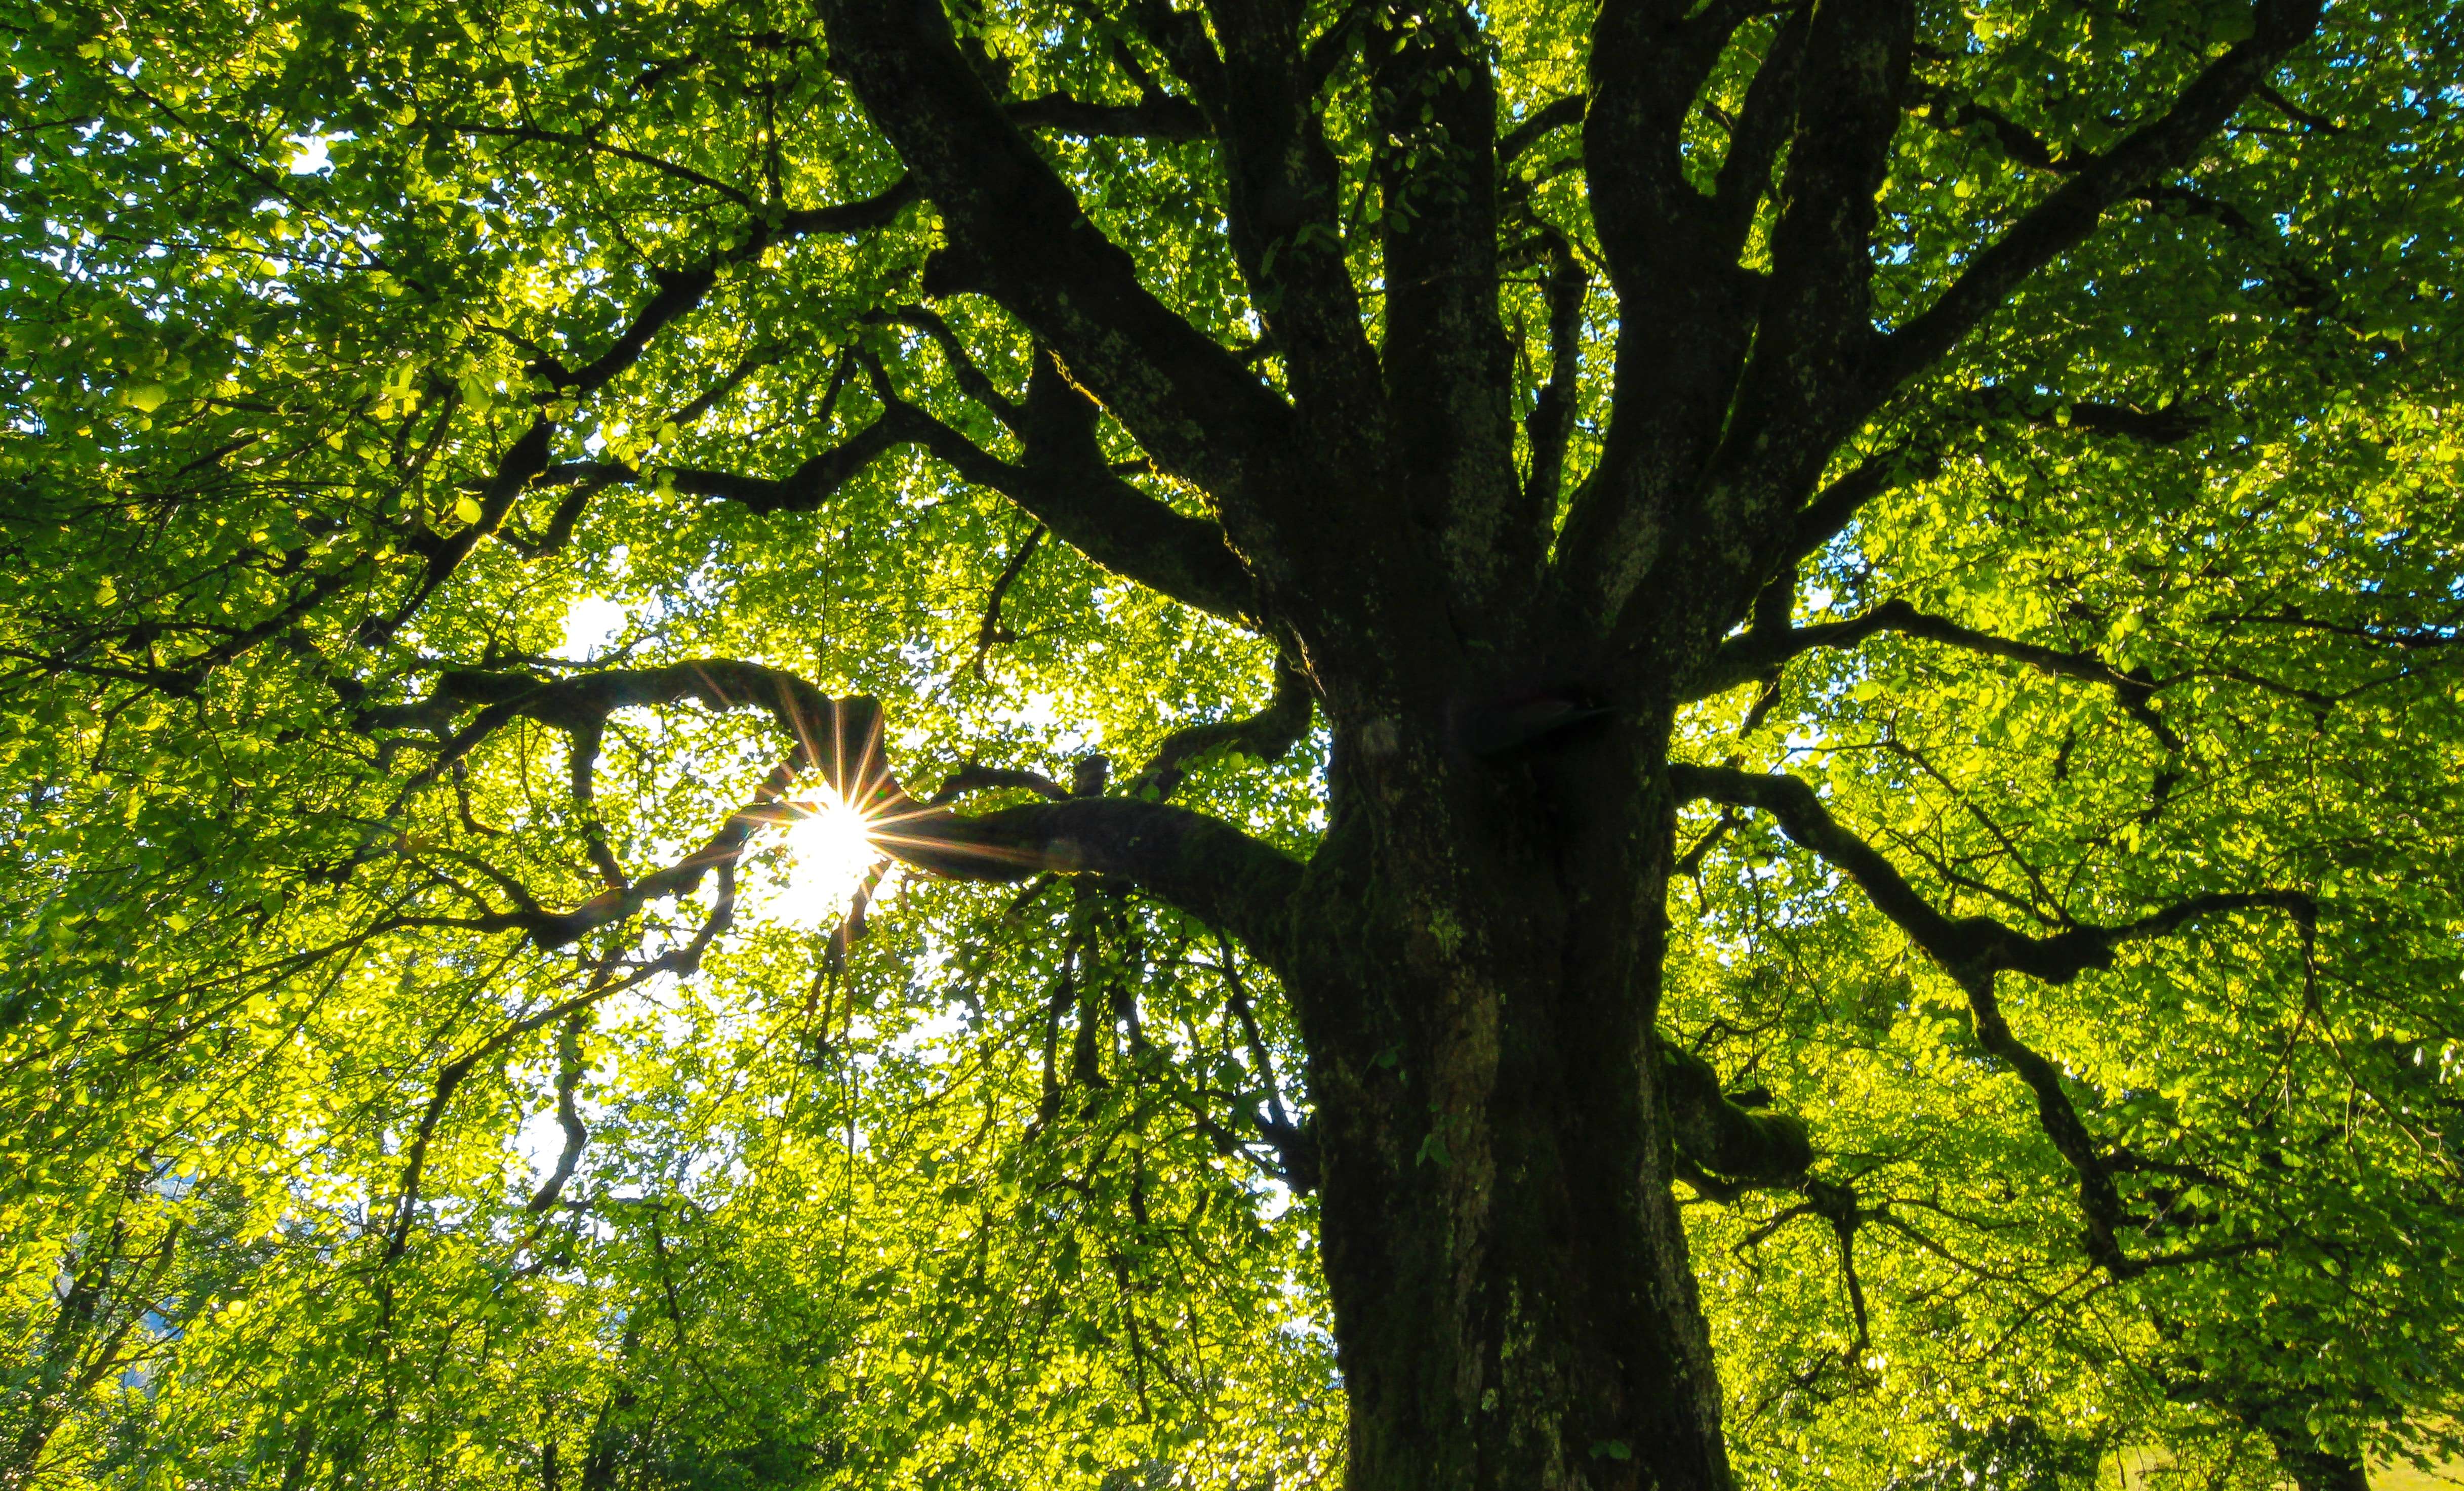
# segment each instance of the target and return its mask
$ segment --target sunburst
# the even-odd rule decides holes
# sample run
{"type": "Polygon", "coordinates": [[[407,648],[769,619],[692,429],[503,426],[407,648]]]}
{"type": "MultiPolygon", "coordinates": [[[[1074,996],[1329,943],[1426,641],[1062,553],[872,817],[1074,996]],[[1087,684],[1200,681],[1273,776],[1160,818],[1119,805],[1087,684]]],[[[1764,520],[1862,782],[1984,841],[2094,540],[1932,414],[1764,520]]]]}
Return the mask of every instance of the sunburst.
{"type": "Polygon", "coordinates": [[[791,804],[798,812],[785,824],[781,841],[788,860],[783,883],[772,899],[772,914],[798,924],[816,928],[833,925],[847,913],[864,881],[885,856],[873,838],[874,825],[862,810],[826,786],[813,798],[791,804]]]}

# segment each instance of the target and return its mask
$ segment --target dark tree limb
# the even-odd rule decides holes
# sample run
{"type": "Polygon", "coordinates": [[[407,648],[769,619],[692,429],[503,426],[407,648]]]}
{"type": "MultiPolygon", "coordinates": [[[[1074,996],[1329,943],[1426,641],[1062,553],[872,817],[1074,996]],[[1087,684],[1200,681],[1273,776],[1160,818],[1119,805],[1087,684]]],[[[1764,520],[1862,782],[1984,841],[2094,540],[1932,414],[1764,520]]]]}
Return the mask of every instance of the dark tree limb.
{"type": "Polygon", "coordinates": [[[1716,179],[1710,211],[1715,241],[1732,253],[1745,243],[1758,207],[1771,190],[1772,170],[1795,112],[1798,73],[1813,8],[1805,5],[1790,11],[1749,84],[1716,179]]]}
{"type": "Polygon", "coordinates": [[[1943,85],[1931,84],[1921,89],[1926,104],[1923,117],[1927,123],[1947,133],[1961,134],[1980,125],[2008,159],[2031,169],[2062,173],[2076,172],[2084,163],[2066,149],[2058,152],[2038,135],[2008,116],[1943,85]]]}
{"type": "Polygon", "coordinates": [[[1017,632],[1003,623],[1002,610],[1008,592],[1023,573],[1041,540],[1049,530],[1038,523],[1016,546],[987,595],[979,625],[976,648],[968,666],[968,672],[979,675],[984,662],[994,647],[1017,640],[1017,632]]]}
{"type": "Polygon", "coordinates": [[[585,152],[627,161],[702,187],[743,208],[759,210],[760,204],[744,190],[675,162],[631,148],[614,144],[586,134],[531,126],[446,121],[442,127],[453,133],[570,146],[585,152]]]}
{"type": "MultiPolygon", "coordinates": [[[[1754,349],[1738,403],[1743,428],[1731,428],[1723,449],[1753,441],[1790,447],[1811,433],[1826,450],[1838,421],[1828,405],[1841,397],[1836,373],[1857,362],[1872,333],[1870,318],[1871,241],[1878,215],[1877,191],[1888,168],[1891,143],[1899,125],[1915,23],[1912,0],[1832,0],[1814,8],[1796,67],[1798,99],[1771,244],[1772,266],[1754,349]]],[[[1792,465],[1802,458],[1791,450],[1764,457],[1792,465]]]]}
{"type": "Polygon", "coordinates": [[[455,714],[479,705],[472,721],[454,733],[401,795],[406,800],[513,720],[527,718],[571,734],[598,729],[617,709],[694,702],[715,710],[760,709],[791,743],[789,754],[745,806],[735,811],[697,851],[620,889],[611,888],[568,911],[527,907],[472,917],[428,918],[429,924],[484,932],[524,932],[542,949],[563,946],[599,928],[628,918],[650,903],[690,893],[714,870],[731,885],[735,866],[758,831],[793,814],[782,800],[794,782],[817,775],[871,820],[881,851],[915,868],[961,880],[1006,882],[1048,871],[1096,873],[1122,878],[1241,938],[1271,962],[1282,947],[1302,866],[1287,854],[1213,818],[1159,802],[1084,796],[967,818],[908,797],[883,758],[880,707],[871,698],[831,698],[790,672],[737,660],[710,659],[654,669],[616,669],[545,681],[521,673],[447,673],[437,683],[437,704],[455,714]]]}
{"type": "Polygon", "coordinates": [[[978,792],[1006,790],[1030,790],[1052,801],[1066,800],[1073,795],[1070,789],[1046,776],[1030,770],[992,767],[969,761],[946,778],[926,805],[932,807],[943,807],[955,802],[963,796],[978,792]]]}
{"type": "MultiPolygon", "coordinates": [[[[1725,632],[1770,577],[1786,567],[1793,517],[1833,449],[1863,419],[1847,371],[1864,362],[1872,338],[1869,288],[1877,191],[1887,171],[1914,30],[1913,0],[1828,0],[1814,8],[1796,68],[1795,105],[1765,284],[1751,295],[1736,292],[1730,342],[1718,366],[1693,370],[1703,386],[1671,390],[1666,399],[1701,405],[1679,430],[1661,430],[1647,442],[1663,470],[1639,491],[1594,493],[1605,510],[1586,526],[1604,545],[1577,577],[1588,609],[1608,616],[1617,651],[1659,652],[1645,669],[1668,674],[1690,667],[1690,651],[1725,632]]],[[[1623,405],[1628,368],[1621,338],[1618,402],[1623,405]]],[[[1612,422],[1609,455],[1616,455],[1623,408],[1612,422]]],[[[1716,250],[1698,250],[1706,266],[1727,262],[1716,250]]],[[[1662,348],[1662,357],[1700,356],[1662,348]]]]}
{"type": "Polygon", "coordinates": [[[1094,460],[1045,459],[1038,439],[1038,391],[1032,384],[1025,407],[1010,407],[1027,435],[1027,462],[1003,462],[939,419],[882,389],[886,406],[874,422],[776,479],[696,468],[667,469],[654,473],[611,461],[565,463],[540,471],[540,481],[639,484],[655,474],[678,492],[739,503],[759,514],[816,511],[870,463],[902,445],[920,445],[967,481],[1000,493],[1094,562],[1172,599],[1229,620],[1246,622],[1256,609],[1255,587],[1217,524],[1180,515],[1094,460]]]}
{"type": "Polygon", "coordinates": [[[1524,506],[1543,524],[1553,519],[1563,483],[1567,453],[1579,412],[1579,384],[1585,303],[1589,287],[1589,274],[1563,235],[1551,229],[1542,237],[1550,274],[1546,285],[1551,371],[1524,425],[1529,449],[1529,467],[1525,485],[1524,506]]]}
{"type": "Polygon", "coordinates": [[[1770,813],[1791,840],[1845,872],[1882,913],[1964,987],[2002,971],[2019,972],[2052,984],[2067,983],[2086,971],[2110,968],[2122,946],[2168,934],[2203,917],[2260,909],[2283,911],[2304,924],[2316,913],[2309,896],[2290,889],[2197,895],[2128,922],[2114,925],[2078,924],[2045,936],[2029,936],[1990,916],[1950,917],[1936,910],[1878,850],[1840,824],[1812,787],[1794,778],[1719,767],[1679,765],[1670,767],[1670,779],[1681,800],[1707,800],[1770,813]]]}
{"type": "Polygon", "coordinates": [[[1662,1038],[1660,1042],[1661,1090],[1666,1103],[1675,1142],[1682,1155],[1733,1196],[1744,1188],[1793,1184],[1801,1180],[1815,1158],[1805,1125],[1793,1114],[1758,1112],[1731,1102],[1723,1090],[1717,1071],[1707,1061],[1662,1038]]]}
{"type": "Polygon", "coordinates": [[[1387,472],[1421,525],[1436,536],[1456,625],[1475,626],[1531,589],[1545,563],[1552,510],[1531,511],[1513,466],[1512,358],[1498,312],[1498,225],[1494,79],[1475,16],[1459,5],[1443,4],[1388,12],[1373,26],[1370,49],[1372,135],[1386,143],[1374,155],[1385,268],[1384,373],[1387,472]]]}
{"type": "Polygon", "coordinates": [[[1584,95],[1578,93],[1551,101],[1533,110],[1498,139],[1495,154],[1500,166],[1508,165],[1545,136],[1558,129],[1581,124],[1588,102],[1584,95]]]}
{"type": "Polygon", "coordinates": [[[2464,646],[2464,620],[2408,629],[2336,622],[2305,616],[2298,608],[2289,606],[2273,614],[2221,616],[2214,620],[2233,625],[2265,625],[2346,638],[2398,650],[2434,649],[2464,646]]]}
{"type": "Polygon", "coordinates": [[[1239,1022],[1251,1062],[1263,1089],[1266,1111],[1253,1116],[1256,1128],[1276,1152],[1281,1179],[1301,1195],[1312,1193],[1322,1178],[1315,1134],[1307,1118],[1295,1121],[1285,1106],[1272,1063],[1229,937],[1221,942],[1219,968],[1224,980],[1227,1008],[1239,1022]]]}
{"type": "Polygon", "coordinates": [[[1216,121],[1227,193],[1229,242],[1264,325],[1264,337],[1282,354],[1301,437],[1319,466],[1362,483],[1377,474],[1376,433],[1383,420],[1378,362],[1362,324],[1361,305],[1346,259],[1338,189],[1342,172],[1327,143],[1316,101],[1323,72],[1360,42],[1375,6],[1353,6],[1320,38],[1315,53],[1302,45],[1295,11],[1252,0],[1221,0],[1209,8],[1215,40],[1209,41],[1195,11],[1174,14],[1158,0],[1138,7],[1150,33],[1185,75],[1208,79],[1199,95],[1216,121]]]}
{"type": "Polygon", "coordinates": [[[1942,459],[1938,451],[1903,446],[1869,456],[1820,491],[1797,513],[1783,556],[1785,565],[1792,568],[1817,551],[1845,529],[1867,502],[1907,482],[1929,477],[1939,470],[1942,459]]]}
{"type": "Polygon", "coordinates": [[[576,1168],[590,1132],[579,1114],[576,1100],[579,1085],[585,1070],[581,1041],[586,1021],[585,1011],[576,1010],[568,1016],[558,1044],[560,1063],[557,1084],[557,1115],[565,1139],[554,1169],[527,1203],[525,1209],[534,1214],[542,1213],[554,1207],[576,1168]]]}
{"type": "Polygon", "coordinates": [[[1156,299],[1139,281],[1133,259],[1088,220],[1067,186],[994,98],[956,42],[941,11],[828,0],[822,8],[833,59],[940,213],[946,243],[926,269],[927,294],[984,293],[1002,303],[1065,362],[1072,380],[1094,393],[1160,466],[1203,487],[1221,503],[1236,540],[1254,557],[1276,554],[1279,536],[1309,499],[1297,481],[1290,411],[1269,387],[1215,342],[1156,299]]]}
{"type": "Polygon", "coordinates": [[[737,503],[759,515],[815,512],[872,462],[894,448],[922,442],[928,434],[927,420],[903,403],[887,408],[870,424],[805,460],[784,475],[775,478],[697,468],[664,468],[646,471],[619,461],[568,462],[543,469],[537,474],[539,484],[638,485],[655,478],[677,492],[737,503]]]}
{"type": "Polygon", "coordinates": [[[1172,805],[1119,797],[1074,798],[967,817],[924,807],[885,817],[875,834],[884,849],[911,866],[957,880],[1002,883],[1023,881],[1046,871],[1097,873],[1128,880],[1158,898],[1239,938],[1270,965],[1279,961],[1290,932],[1290,903],[1299,887],[1303,866],[1288,854],[1215,819],[1172,805]]]}
{"type": "Polygon", "coordinates": [[[2000,304],[2028,277],[2094,232],[2103,211],[2184,165],[2200,144],[2225,124],[2284,57],[2313,33],[2322,13],[2322,0],[2257,0],[2252,9],[2253,33],[2208,66],[2163,113],[2104,153],[2083,161],[2054,193],[2029,211],[2002,237],[1977,253],[1931,306],[1889,335],[1871,363],[1863,402],[1869,409],[1918,370],[1933,362],[2000,304]]]}
{"type": "MultiPolygon", "coordinates": [[[[649,269],[656,289],[600,356],[579,370],[569,370],[554,357],[541,357],[534,367],[553,384],[553,393],[541,396],[540,404],[592,394],[634,365],[660,330],[701,305],[726,267],[753,260],[779,239],[819,232],[851,232],[888,224],[915,193],[905,180],[873,198],[838,207],[784,212],[774,226],[758,216],[745,241],[684,270],[649,269]]],[[[498,530],[526,488],[550,468],[556,422],[543,407],[498,461],[495,472],[476,499],[479,517],[451,535],[438,536],[415,526],[407,545],[427,559],[426,572],[409,596],[388,617],[375,618],[363,629],[372,642],[391,636],[458,568],[481,540],[498,530]]]]}
{"type": "Polygon", "coordinates": [[[1245,717],[1188,726],[1168,736],[1154,757],[1128,783],[1125,790],[1130,797],[1158,800],[1168,800],[1178,788],[1192,763],[1211,754],[1225,750],[1244,753],[1269,763],[1279,760],[1308,734],[1313,713],[1313,696],[1307,678],[1281,658],[1277,659],[1275,694],[1265,710],[1245,717]]]}
{"type": "MultiPolygon", "coordinates": [[[[674,950],[621,977],[615,976],[612,958],[599,962],[584,992],[515,1020],[474,1045],[441,1069],[435,1086],[406,1146],[402,1175],[382,1258],[386,1264],[397,1261],[407,1249],[411,1225],[415,1221],[427,1151],[456,1090],[477,1067],[523,1037],[556,1022],[576,1020],[597,1004],[660,973],[692,971],[711,940],[732,921],[734,888],[732,868],[722,872],[721,891],[699,932],[686,948],[674,950]]],[[[403,925],[417,925],[417,919],[404,919],[403,925]]]]}
{"type": "Polygon", "coordinates": [[[2174,445],[2197,433],[2211,422],[2207,415],[2178,404],[2150,408],[2130,405],[2034,395],[2000,386],[1972,389],[1962,401],[1986,419],[2022,422],[2041,428],[2128,438],[2158,446],[2174,445]]]}
{"type": "Polygon", "coordinates": [[[1688,181],[1680,152],[1688,112],[1733,32],[1751,12],[1747,3],[1714,3],[1692,10],[1672,0],[1614,0],[1601,6],[1594,28],[1582,145],[1589,203],[1610,282],[1621,305],[1651,307],[1651,314],[1619,318],[1612,376],[1615,388],[1599,462],[1573,498],[1556,546],[1554,569],[1579,612],[1606,627],[1671,541],[1673,507],[1698,498],[1705,461],[1721,434],[1751,340],[1762,277],[1742,269],[1718,236],[1713,205],[1688,181]]]}
{"type": "Polygon", "coordinates": [[[2020,662],[2048,674],[2098,683],[2112,688],[2126,713],[2148,730],[2168,754],[2182,749],[2181,737],[2156,712],[2151,701],[2161,685],[2144,669],[2122,670],[2091,651],[2069,651],[1999,637],[1918,609],[1896,598],[1849,620],[1784,629],[1752,629],[1720,645],[1696,686],[1702,697],[1763,677],[1786,661],[1816,648],[1853,647],[1875,634],[1887,631],[1923,638],[1971,651],[2020,662]]]}
{"type": "Polygon", "coordinates": [[[939,348],[957,386],[969,397],[992,411],[1004,425],[1014,429],[1021,428],[1022,413],[1017,404],[998,389],[979,366],[948,324],[935,311],[922,305],[905,305],[869,314],[865,318],[872,323],[903,325],[927,334],[939,348]]]}
{"type": "Polygon", "coordinates": [[[2117,1277],[2126,1277],[2145,1265],[2125,1256],[2119,1239],[2123,1215],[2110,1164],[2074,1106],[2058,1066],[2016,1037],[2000,1007],[1994,986],[2000,972],[2018,972],[2058,985],[2088,970],[2110,968],[2120,945],[2168,934],[2199,919],[2236,911],[2271,910],[2291,915],[2306,941],[2317,911],[2310,896],[2292,890],[2212,893],[2190,897],[2135,920],[2112,926],[2077,925],[2047,936],[2032,937],[1988,916],[1948,917],[1932,907],[1878,851],[1838,823],[1811,787],[1796,778],[1712,767],[1675,766],[1669,775],[1681,798],[1701,798],[1769,812],[1791,840],[1846,873],[1877,908],[1959,984],[1969,1000],[1980,1044],[2011,1067],[2032,1090],[2045,1132],[2078,1176],[2091,1259],[2117,1277]]]}

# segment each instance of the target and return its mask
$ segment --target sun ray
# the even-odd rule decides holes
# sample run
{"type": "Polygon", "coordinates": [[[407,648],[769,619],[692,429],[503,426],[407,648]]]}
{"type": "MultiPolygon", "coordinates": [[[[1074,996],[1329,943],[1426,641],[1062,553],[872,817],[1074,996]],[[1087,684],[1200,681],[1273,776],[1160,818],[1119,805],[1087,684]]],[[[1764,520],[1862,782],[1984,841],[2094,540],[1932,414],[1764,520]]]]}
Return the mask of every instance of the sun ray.
{"type": "Polygon", "coordinates": [[[788,804],[798,811],[781,833],[787,860],[783,884],[772,898],[772,915],[816,929],[832,926],[847,912],[862,883],[885,856],[873,838],[873,826],[867,815],[826,785],[812,798],[788,804]]]}

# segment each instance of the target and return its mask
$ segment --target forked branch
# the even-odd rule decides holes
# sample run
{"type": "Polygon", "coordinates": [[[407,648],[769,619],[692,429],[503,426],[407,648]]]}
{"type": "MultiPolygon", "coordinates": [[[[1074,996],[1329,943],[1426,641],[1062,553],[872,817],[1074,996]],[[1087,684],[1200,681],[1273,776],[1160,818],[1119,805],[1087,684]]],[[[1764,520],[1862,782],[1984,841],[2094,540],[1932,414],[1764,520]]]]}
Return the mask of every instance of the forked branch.
{"type": "Polygon", "coordinates": [[[2246,910],[2276,910],[2292,917],[2307,947],[2317,911],[2312,898],[2295,890],[2211,893],[2189,897],[2134,921],[2111,926],[2081,925],[2043,937],[2029,936],[1989,916],[1948,917],[1934,908],[1877,849],[1839,824],[1811,787],[1795,778],[1719,767],[1672,766],[1671,781],[1681,799],[1702,799],[1769,812],[1791,840],[1845,872],[1875,906],[1957,982],[1968,998],[1981,1046],[2010,1066],[2032,1090],[2043,1130],[2078,1176],[2089,1255],[2098,1264],[2120,1278],[2143,1270],[2150,1261],[2128,1258],[2119,1237],[2124,1218],[2110,1163],[2082,1120],[2057,1064],[2018,1038],[2001,1008],[1994,989],[1998,973],[2013,970],[2058,985],[2087,970],[2110,967],[2121,945],[2165,935],[2208,916],[2246,910]]]}
{"type": "Polygon", "coordinates": [[[1990,916],[1947,916],[1930,904],[1880,851],[1838,822],[1814,789],[1798,778],[1722,767],[1677,765],[1670,767],[1670,781],[1681,800],[1704,800],[1770,813],[1789,839],[1842,870],[1910,940],[1967,988],[2003,970],[2023,973],[2051,983],[2067,983],[2088,970],[2110,968],[2122,945],[2166,935],[2205,917],[2240,910],[2270,910],[2285,912],[2305,926],[2316,914],[2312,898],[2299,891],[2282,889],[2198,894],[2129,922],[2112,925],[2079,924],[2044,936],[2030,936],[1990,916]]]}
{"type": "Polygon", "coordinates": [[[1868,390],[1869,407],[1917,370],[1932,362],[2008,297],[2022,281],[2093,233],[2103,211],[2183,166],[2200,144],[2225,124],[2284,57],[2312,34],[2323,11],[2322,0],[2258,0],[2252,8],[2253,33],[2208,66],[2167,109],[2108,151],[2082,162],[2053,194],[2030,210],[2002,237],[1974,255],[1964,272],[1930,307],[1886,338],[1868,390]]]}

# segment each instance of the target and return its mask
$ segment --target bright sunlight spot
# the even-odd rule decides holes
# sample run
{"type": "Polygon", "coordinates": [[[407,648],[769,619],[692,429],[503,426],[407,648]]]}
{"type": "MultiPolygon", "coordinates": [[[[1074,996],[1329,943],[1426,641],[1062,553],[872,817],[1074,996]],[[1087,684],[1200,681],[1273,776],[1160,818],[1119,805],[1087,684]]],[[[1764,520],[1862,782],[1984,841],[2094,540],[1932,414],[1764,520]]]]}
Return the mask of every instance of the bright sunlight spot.
{"type": "Polygon", "coordinates": [[[568,609],[564,625],[564,655],[577,660],[592,658],[608,648],[622,633],[628,618],[626,609],[615,601],[593,596],[576,600],[568,609]]]}
{"type": "Polygon", "coordinates": [[[770,899],[769,914],[776,919],[815,930],[835,926],[847,913],[867,873],[883,856],[870,838],[870,825],[863,813],[826,787],[818,798],[799,805],[803,814],[786,824],[782,839],[789,860],[783,883],[770,899]]]}

